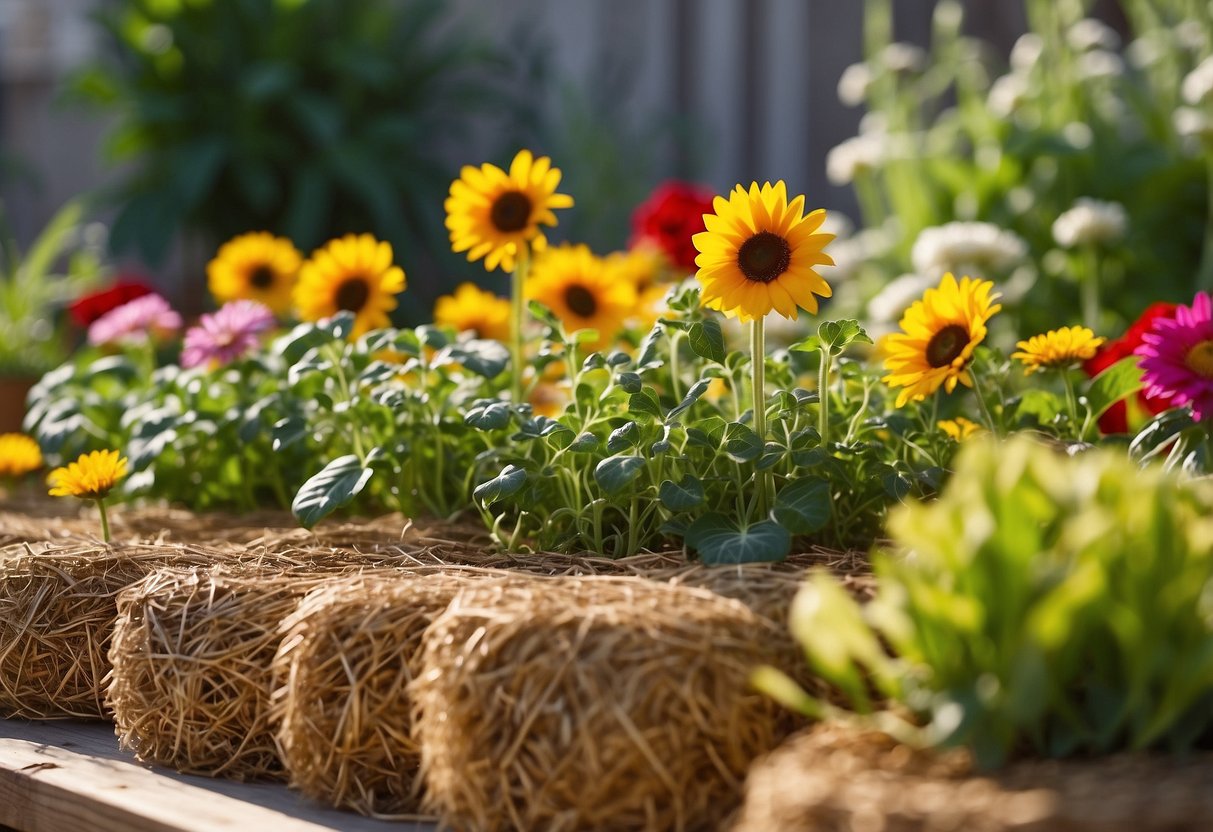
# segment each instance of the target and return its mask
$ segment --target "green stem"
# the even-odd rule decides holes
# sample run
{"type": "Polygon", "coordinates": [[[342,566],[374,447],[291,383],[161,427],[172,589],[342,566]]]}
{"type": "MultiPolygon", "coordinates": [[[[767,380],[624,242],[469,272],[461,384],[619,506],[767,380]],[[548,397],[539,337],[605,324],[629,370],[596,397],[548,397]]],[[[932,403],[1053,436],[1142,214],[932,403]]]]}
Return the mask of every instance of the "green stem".
{"type": "Polygon", "coordinates": [[[822,345],[818,377],[819,413],[818,427],[821,447],[829,454],[829,381],[831,366],[831,356],[828,346],[822,345]]]}
{"type": "Polygon", "coordinates": [[[107,544],[111,542],[111,532],[104,500],[99,498],[95,501],[98,507],[100,515],[101,527],[103,541],[107,544]]]}
{"type": "Polygon", "coordinates": [[[1197,282],[1198,288],[1206,291],[1213,290],[1213,149],[1207,155],[1207,194],[1208,204],[1206,210],[1206,219],[1203,248],[1197,282]]]}
{"type": "Polygon", "coordinates": [[[972,383],[974,393],[987,426],[993,436],[1000,437],[1001,435],[986,401],[980,386],[977,373],[974,368],[970,368],[970,376],[972,383]]]}
{"type": "Polygon", "coordinates": [[[1098,331],[1101,306],[1100,289],[1100,265],[1098,251],[1094,245],[1087,245],[1084,250],[1084,272],[1081,284],[1081,301],[1084,325],[1094,331],[1098,331]]]}
{"type": "Polygon", "coordinates": [[[1077,400],[1072,380],[1068,368],[1063,367],[1058,370],[1062,378],[1066,394],[1067,406],[1071,424],[1071,429],[1077,431],[1075,438],[1081,441],[1085,438],[1085,424],[1079,424],[1077,412],[1077,400]]]}
{"type": "MultiPolygon", "coordinates": [[[[767,438],[765,380],[765,320],[761,316],[755,318],[751,324],[751,356],[752,394],[754,429],[764,448],[767,438]]],[[[757,512],[760,518],[765,518],[773,501],[770,496],[774,486],[769,471],[755,471],[757,490],[757,512]]]]}
{"type": "Polygon", "coordinates": [[[680,379],[680,367],[679,348],[682,335],[680,331],[675,330],[669,339],[670,359],[671,391],[675,401],[679,402],[682,398],[680,379]]]}
{"type": "Polygon", "coordinates": [[[519,247],[511,282],[511,321],[510,344],[512,367],[512,390],[514,403],[521,403],[523,390],[522,376],[523,370],[523,332],[525,312],[525,283],[529,272],[530,260],[530,252],[529,243],[524,243],[519,247]]]}

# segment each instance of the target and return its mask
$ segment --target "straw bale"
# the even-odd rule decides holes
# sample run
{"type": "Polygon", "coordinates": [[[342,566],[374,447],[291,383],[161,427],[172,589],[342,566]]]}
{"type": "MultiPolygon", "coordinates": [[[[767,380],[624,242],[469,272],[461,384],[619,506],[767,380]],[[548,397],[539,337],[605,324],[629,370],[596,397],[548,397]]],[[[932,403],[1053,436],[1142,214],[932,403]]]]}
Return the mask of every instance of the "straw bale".
{"type": "Polygon", "coordinates": [[[112,547],[97,543],[75,543],[64,545],[23,543],[0,549],[0,717],[107,719],[108,713],[104,706],[104,688],[110,667],[107,656],[113,624],[117,614],[116,597],[123,588],[165,564],[210,564],[232,556],[228,553],[194,546],[138,545],[112,547]]]}
{"type": "Polygon", "coordinates": [[[752,767],[746,786],[746,799],[731,832],[849,832],[858,828],[902,832],[1155,832],[1213,828],[1213,754],[1173,757],[1123,754],[1094,759],[1017,761],[998,774],[977,775],[965,751],[934,752],[909,749],[880,734],[828,723],[796,736],[752,767]]]}
{"type": "Polygon", "coordinates": [[[702,589],[663,584],[638,578],[584,577],[492,584],[463,590],[424,635],[423,671],[411,688],[428,807],[454,828],[483,830],[688,830],[714,828],[739,801],[742,781],[751,760],[775,747],[795,722],[784,710],[749,687],[748,677],[757,664],[785,662],[792,647],[785,630],[738,603],[702,589]]]}
{"type": "Polygon", "coordinates": [[[404,819],[418,816],[420,783],[417,773],[420,757],[414,734],[408,685],[420,672],[422,638],[426,629],[462,588],[487,578],[502,579],[503,573],[468,569],[390,579],[362,576],[332,583],[311,593],[283,626],[284,638],[274,663],[274,676],[279,685],[273,704],[279,747],[293,787],[314,800],[373,816],[404,819]]]}
{"type": "Polygon", "coordinates": [[[282,770],[269,721],[269,699],[272,692],[271,663],[280,641],[279,628],[305,595],[342,569],[339,563],[325,569],[226,568],[200,569],[165,568],[154,572],[119,595],[117,620],[109,656],[114,668],[107,698],[122,748],[133,751],[140,759],[173,767],[183,772],[241,779],[281,776],[282,770]]]}

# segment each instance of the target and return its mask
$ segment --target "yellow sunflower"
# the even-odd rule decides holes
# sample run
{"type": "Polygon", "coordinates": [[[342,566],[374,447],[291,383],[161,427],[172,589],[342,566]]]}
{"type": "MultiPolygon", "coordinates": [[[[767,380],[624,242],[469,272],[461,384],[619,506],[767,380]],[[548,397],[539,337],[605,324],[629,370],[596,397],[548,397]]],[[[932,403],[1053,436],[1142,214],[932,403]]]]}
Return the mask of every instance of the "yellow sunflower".
{"type": "Polygon", "coordinates": [[[888,373],[883,379],[890,387],[902,387],[895,406],[900,407],[910,400],[918,401],[933,393],[942,385],[950,394],[959,382],[972,387],[972,380],[967,369],[976,348],[987,337],[986,323],[1002,306],[993,302],[1000,296],[993,292],[993,283],[964,277],[959,282],[948,272],[938,288],[927,289],[922,298],[911,305],[900,321],[901,332],[890,335],[884,342],[884,365],[888,373]]]}
{"type": "Polygon", "coordinates": [[[478,338],[493,339],[504,342],[509,337],[511,308],[509,301],[493,293],[484,290],[471,282],[460,284],[453,295],[441,296],[436,303],[434,313],[435,323],[461,331],[473,331],[478,338]]]}
{"type": "Polygon", "coordinates": [[[302,320],[317,321],[343,311],[355,313],[354,338],[372,329],[386,327],[390,324],[389,313],[397,307],[396,295],[404,290],[406,283],[405,272],[393,263],[393,253],[390,244],[379,241],[370,234],[349,235],[333,240],[317,251],[303,264],[294,294],[295,305],[302,320]]]}
{"type": "Polygon", "coordinates": [[[633,315],[634,323],[645,328],[650,327],[667,310],[664,301],[670,289],[669,277],[671,273],[668,259],[660,249],[646,245],[641,245],[624,252],[615,252],[605,257],[605,267],[614,279],[631,283],[636,288],[637,302],[633,315]]]}
{"type": "Polygon", "coordinates": [[[593,329],[600,333],[597,341],[586,346],[595,350],[612,341],[636,306],[636,289],[630,282],[613,279],[602,258],[596,256],[584,245],[563,245],[548,250],[536,260],[527,283],[526,296],[548,306],[570,331],[593,329]]]}
{"type": "Polygon", "coordinates": [[[958,441],[963,441],[981,433],[985,430],[982,426],[964,417],[959,416],[954,419],[937,421],[937,427],[953,440],[958,441]]]}
{"type": "Polygon", "coordinates": [[[290,309],[293,289],[303,258],[290,240],[264,232],[253,232],[236,237],[223,245],[207,266],[208,286],[218,304],[240,299],[256,300],[280,315],[290,309]]]}
{"type": "Polygon", "coordinates": [[[71,496],[83,499],[100,500],[105,497],[121,478],[125,476],[127,460],[121,457],[119,451],[95,451],[88,454],[82,454],[76,461],[52,471],[48,478],[50,496],[71,496]]]}
{"type": "Polygon", "coordinates": [[[727,199],[717,195],[714,204],[714,214],[704,215],[706,231],[694,235],[693,242],[700,254],[696,258],[704,305],[746,322],[766,316],[773,308],[786,318],[797,319],[799,306],[814,314],[819,309],[816,296],[831,297],[832,289],[814,267],[833,264],[833,259],[822,251],[835,235],[818,232],[827,214],[821,208],[804,217],[805,197],[797,196],[789,205],[783,180],[773,185],[752,183],[748,192],[739,184],[727,199]]]}
{"type": "Polygon", "coordinates": [[[555,192],[563,175],[559,169],[552,167],[550,157],[534,158],[530,151],[523,149],[515,156],[508,172],[492,164],[484,164],[480,167],[464,166],[458,179],[451,184],[449,196],[445,202],[446,220],[453,251],[466,252],[469,262],[485,258],[485,266],[490,272],[499,266],[512,272],[519,247],[529,242],[536,251],[545,247],[546,239],[539,226],[555,226],[557,221],[553,210],[572,207],[573,197],[555,192]]]}
{"type": "Polygon", "coordinates": [[[0,433],[0,479],[10,478],[15,479],[42,468],[43,460],[38,443],[30,437],[19,433],[0,433]]]}
{"type": "Polygon", "coordinates": [[[1102,337],[1096,337],[1091,329],[1081,326],[1073,326],[1066,328],[1052,330],[1017,343],[1019,351],[1012,353],[1012,358],[1017,359],[1025,365],[1025,375],[1044,369],[1067,367],[1087,360],[1093,357],[1106,339],[1102,337]]]}

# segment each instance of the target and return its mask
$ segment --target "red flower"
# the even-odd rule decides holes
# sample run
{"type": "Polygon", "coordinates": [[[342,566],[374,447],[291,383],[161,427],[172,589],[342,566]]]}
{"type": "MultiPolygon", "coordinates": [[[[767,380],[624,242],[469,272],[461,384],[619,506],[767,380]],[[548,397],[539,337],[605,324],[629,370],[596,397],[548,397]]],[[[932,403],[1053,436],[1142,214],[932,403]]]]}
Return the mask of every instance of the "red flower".
{"type": "MultiPolygon", "coordinates": [[[[1084,370],[1092,377],[1121,360],[1133,354],[1135,349],[1142,344],[1142,336],[1151,330],[1154,321],[1160,318],[1173,318],[1177,308],[1176,304],[1158,302],[1149,306],[1120,339],[1106,343],[1095,356],[1084,363],[1084,370]]],[[[1120,401],[1109,408],[1099,420],[1099,426],[1102,433],[1107,434],[1130,432],[1126,401],[1120,401]]],[[[1138,393],[1138,400],[1143,409],[1153,416],[1171,407],[1169,399],[1161,396],[1147,396],[1144,390],[1138,393]]]]}
{"type": "Polygon", "coordinates": [[[698,253],[692,242],[692,235],[705,231],[703,215],[712,212],[713,194],[707,190],[686,182],[670,181],[658,187],[645,202],[638,206],[633,213],[631,247],[646,242],[657,245],[666,255],[674,266],[688,274],[696,271],[695,258],[698,253]]]}
{"type": "Polygon", "coordinates": [[[110,287],[80,297],[66,308],[75,322],[82,327],[86,328],[103,315],[115,308],[135,299],[152,293],[153,289],[141,279],[118,279],[110,287]]]}

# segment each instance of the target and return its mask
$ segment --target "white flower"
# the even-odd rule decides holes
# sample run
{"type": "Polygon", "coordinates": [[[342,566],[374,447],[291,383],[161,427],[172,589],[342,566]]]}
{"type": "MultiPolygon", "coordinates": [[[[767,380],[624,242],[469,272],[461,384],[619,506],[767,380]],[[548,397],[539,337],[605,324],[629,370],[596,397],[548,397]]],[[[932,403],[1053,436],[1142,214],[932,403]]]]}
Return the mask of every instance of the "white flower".
{"type": "Polygon", "coordinates": [[[1062,136],[1070,146],[1077,150],[1084,150],[1090,147],[1094,138],[1094,134],[1090,126],[1083,122],[1074,121],[1067,124],[1062,128],[1062,136]]]}
{"type": "Polygon", "coordinates": [[[826,233],[834,235],[837,240],[848,238],[855,232],[855,224],[845,213],[831,209],[827,213],[818,233],[826,233]]]}
{"type": "Polygon", "coordinates": [[[1176,43],[1187,50],[1197,53],[1203,53],[1207,47],[1208,42],[1204,27],[1200,21],[1193,19],[1177,24],[1173,30],[1176,43]]]}
{"type": "Polygon", "coordinates": [[[1101,49],[1094,49],[1079,56],[1077,62],[1077,70],[1080,77],[1085,80],[1118,77],[1124,74],[1125,68],[1123,59],[1117,53],[1101,49]]]}
{"type": "Polygon", "coordinates": [[[1059,216],[1053,224],[1052,231],[1055,242],[1064,248],[1073,248],[1080,245],[1098,244],[1115,242],[1123,237],[1127,223],[1125,209],[1118,203],[1101,201],[1083,197],[1076,200],[1074,206],[1059,216]]]}
{"type": "Polygon", "coordinates": [[[1156,30],[1147,32],[1133,41],[1126,47],[1125,54],[1131,64],[1139,69],[1146,69],[1157,63],[1166,54],[1167,46],[1161,33],[1156,30]]]}
{"type": "Polygon", "coordinates": [[[868,64],[862,62],[849,65],[844,70],[839,79],[837,87],[837,94],[839,99],[844,105],[853,107],[865,102],[873,78],[873,74],[868,64]]]}
{"type": "Polygon", "coordinates": [[[877,132],[861,133],[861,134],[846,140],[830,150],[826,158],[827,176],[830,182],[836,185],[844,185],[853,181],[857,175],[878,168],[887,157],[888,138],[885,134],[877,132]]]}
{"type": "Polygon", "coordinates": [[[1028,33],[1019,37],[1013,47],[1010,54],[1010,63],[1013,69],[1022,72],[1028,72],[1034,67],[1043,52],[1044,46],[1043,41],[1040,36],[1034,33],[1028,33]]]}
{"type": "Polygon", "coordinates": [[[945,272],[988,278],[1003,272],[1023,259],[1028,251],[1027,245],[1018,235],[989,223],[968,221],[951,223],[925,229],[920,233],[911,250],[911,258],[916,272],[938,278],[945,272]]]}
{"type": "Polygon", "coordinates": [[[991,113],[1001,118],[1005,118],[1013,114],[1024,103],[1029,91],[1028,79],[1023,73],[1015,72],[997,78],[991,86],[988,94],[987,105],[991,113]]]}
{"type": "Polygon", "coordinates": [[[1213,141],[1213,118],[1201,110],[1188,107],[1182,107],[1177,109],[1173,117],[1173,121],[1177,134],[1186,139],[1198,139],[1206,141],[1213,141]]]}
{"type": "Polygon", "coordinates": [[[886,254],[891,250],[895,236],[894,231],[878,227],[861,230],[848,239],[836,240],[830,245],[829,253],[834,260],[834,267],[822,267],[831,269],[829,274],[832,281],[845,281],[854,276],[861,266],[869,260],[878,258],[886,254]]]}
{"type": "Polygon", "coordinates": [[[884,47],[880,54],[880,61],[883,66],[891,71],[900,73],[919,72],[925,68],[927,61],[927,54],[922,48],[912,44],[901,42],[893,42],[884,47]]]}
{"type": "Polygon", "coordinates": [[[928,289],[937,285],[940,278],[910,273],[901,275],[890,282],[868,301],[867,308],[868,317],[872,322],[885,323],[898,321],[906,309],[928,289]]]}
{"type": "Polygon", "coordinates": [[[1067,40],[1070,46],[1077,51],[1085,51],[1097,48],[1108,50],[1116,50],[1120,44],[1120,37],[1115,31],[1099,20],[1089,18],[1085,18],[1072,25],[1067,33],[1067,40]]]}
{"type": "Polygon", "coordinates": [[[1188,74],[1183,80],[1181,89],[1184,100],[1191,105],[1200,105],[1213,97],[1213,55],[1203,61],[1188,74]]]}

